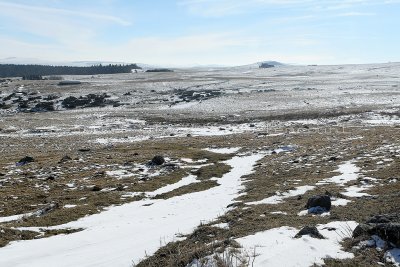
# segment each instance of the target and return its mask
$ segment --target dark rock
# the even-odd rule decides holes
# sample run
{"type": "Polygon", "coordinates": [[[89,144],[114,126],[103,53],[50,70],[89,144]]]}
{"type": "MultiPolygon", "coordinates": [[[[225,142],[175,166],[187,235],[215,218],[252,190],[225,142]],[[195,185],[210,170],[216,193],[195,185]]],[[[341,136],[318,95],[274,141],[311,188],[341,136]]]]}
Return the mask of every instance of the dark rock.
{"type": "Polygon", "coordinates": [[[153,165],[161,165],[165,163],[165,161],[164,157],[163,157],[159,155],[158,155],[154,157],[153,158],[150,163],[153,165]]]}
{"type": "Polygon", "coordinates": [[[316,227],[312,226],[306,226],[300,230],[295,236],[295,238],[299,238],[303,236],[304,235],[308,235],[314,238],[323,239],[325,239],[325,237],[321,235],[316,227]]]}
{"type": "Polygon", "coordinates": [[[27,156],[23,158],[18,161],[16,165],[18,166],[22,166],[35,161],[33,157],[27,156]]]}
{"type": "Polygon", "coordinates": [[[327,160],[330,161],[337,161],[339,158],[336,156],[332,156],[327,160]]]}
{"type": "Polygon", "coordinates": [[[54,181],[55,179],[55,177],[53,176],[48,176],[50,177],[46,178],[46,181],[54,181]]]}
{"type": "Polygon", "coordinates": [[[102,190],[102,188],[100,186],[96,185],[92,187],[91,191],[97,192],[102,190]]]}
{"type": "Polygon", "coordinates": [[[400,224],[398,223],[388,223],[384,224],[379,224],[374,227],[373,232],[383,239],[394,244],[396,246],[400,247],[400,224]]]}
{"type": "Polygon", "coordinates": [[[308,199],[306,206],[307,210],[308,209],[316,207],[320,207],[323,208],[327,211],[329,211],[331,208],[331,200],[329,196],[327,195],[319,195],[315,196],[312,196],[312,197],[308,199]]]}
{"type": "Polygon", "coordinates": [[[354,229],[352,234],[353,238],[356,238],[360,236],[365,236],[370,235],[370,233],[373,228],[373,226],[366,224],[360,224],[354,229]]]}
{"type": "Polygon", "coordinates": [[[91,150],[88,148],[82,148],[77,151],[81,152],[88,152],[91,150]]]}

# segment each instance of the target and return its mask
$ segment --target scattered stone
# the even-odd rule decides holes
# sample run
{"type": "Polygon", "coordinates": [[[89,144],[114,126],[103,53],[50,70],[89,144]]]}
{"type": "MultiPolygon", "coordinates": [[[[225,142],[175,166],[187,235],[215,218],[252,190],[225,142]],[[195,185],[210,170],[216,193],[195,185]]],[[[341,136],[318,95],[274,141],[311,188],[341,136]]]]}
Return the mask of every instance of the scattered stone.
{"type": "Polygon", "coordinates": [[[295,236],[295,238],[299,238],[303,236],[304,235],[308,235],[314,238],[323,239],[325,239],[325,237],[320,234],[318,230],[315,226],[306,226],[300,230],[295,236]]]}
{"type": "Polygon", "coordinates": [[[316,207],[320,207],[324,209],[326,210],[324,211],[329,211],[331,208],[331,201],[330,196],[326,195],[318,195],[316,196],[312,196],[312,197],[308,199],[306,206],[307,209],[310,209],[316,207]]]}
{"type": "Polygon", "coordinates": [[[150,163],[153,165],[161,165],[165,163],[165,161],[164,157],[163,157],[159,155],[158,155],[154,157],[153,158],[150,163]]]}

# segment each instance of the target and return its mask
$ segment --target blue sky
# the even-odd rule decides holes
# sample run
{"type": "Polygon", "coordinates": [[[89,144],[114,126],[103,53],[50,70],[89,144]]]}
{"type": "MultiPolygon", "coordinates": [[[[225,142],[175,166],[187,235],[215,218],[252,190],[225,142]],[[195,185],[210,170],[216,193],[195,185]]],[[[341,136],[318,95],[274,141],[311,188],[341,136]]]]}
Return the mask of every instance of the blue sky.
{"type": "Polygon", "coordinates": [[[95,0],[15,0],[11,1],[0,0],[0,58],[14,57],[33,58],[55,61],[87,61],[91,60],[133,62],[162,65],[185,66],[201,64],[238,65],[252,63],[265,60],[276,60],[288,63],[305,64],[337,64],[400,61],[400,0],[270,0],[95,0]]]}

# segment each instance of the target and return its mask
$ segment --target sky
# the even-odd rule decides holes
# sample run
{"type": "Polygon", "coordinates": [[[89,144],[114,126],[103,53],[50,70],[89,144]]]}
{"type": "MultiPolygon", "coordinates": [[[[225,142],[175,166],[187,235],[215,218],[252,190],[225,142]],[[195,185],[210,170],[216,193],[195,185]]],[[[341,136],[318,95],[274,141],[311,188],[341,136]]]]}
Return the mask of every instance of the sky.
{"type": "Polygon", "coordinates": [[[218,65],[243,65],[268,60],[273,60],[295,64],[338,64],[363,63],[400,62],[400,0],[141,0],[0,0],[0,59],[12,57],[38,59],[52,61],[103,61],[124,62],[171,66],[218,65]]]}

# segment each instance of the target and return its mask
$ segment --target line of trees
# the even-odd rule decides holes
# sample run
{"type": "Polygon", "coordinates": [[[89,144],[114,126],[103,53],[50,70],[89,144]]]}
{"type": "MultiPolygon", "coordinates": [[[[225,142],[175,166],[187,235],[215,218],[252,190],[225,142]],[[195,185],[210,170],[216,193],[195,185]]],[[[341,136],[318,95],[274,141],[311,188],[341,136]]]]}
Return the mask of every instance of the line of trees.
{"type": "Polygon", "coordinates": [[[121,65],[123,64],[95,65],[86,67],[72,66],[61,66],[39,65],[28,65],[6,64],[0,64],[0,77],[4,78],[7,77],[20,77],[58,75],[88,75],[105,74],[126,73],[130,73],[134,69],[142,69],[135,64],[121,65]]]}

